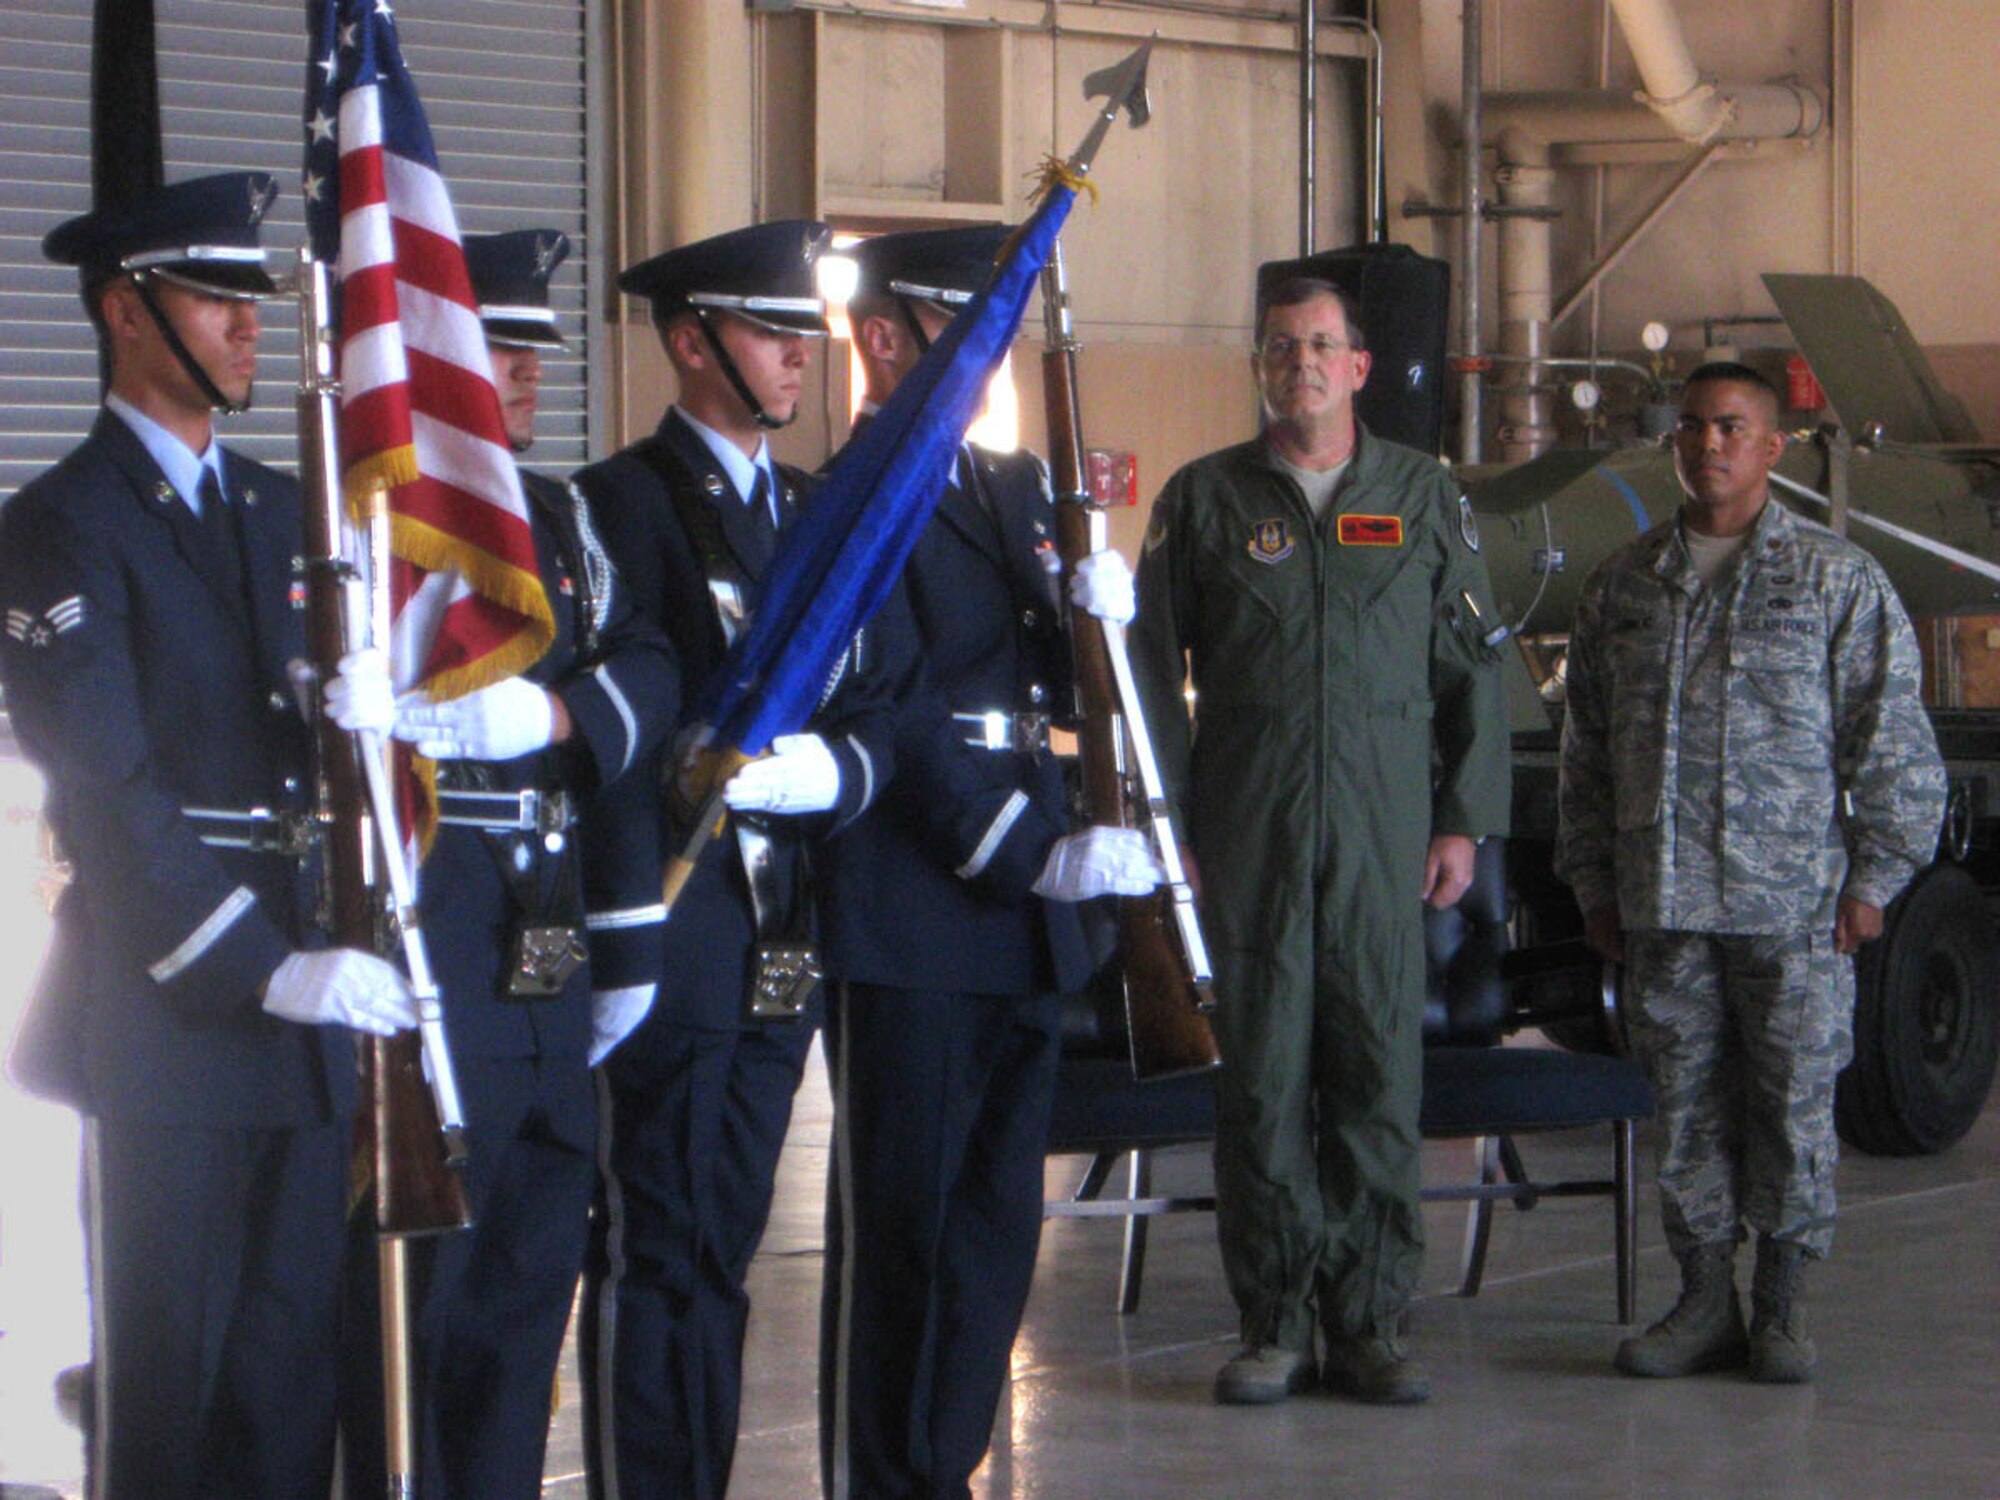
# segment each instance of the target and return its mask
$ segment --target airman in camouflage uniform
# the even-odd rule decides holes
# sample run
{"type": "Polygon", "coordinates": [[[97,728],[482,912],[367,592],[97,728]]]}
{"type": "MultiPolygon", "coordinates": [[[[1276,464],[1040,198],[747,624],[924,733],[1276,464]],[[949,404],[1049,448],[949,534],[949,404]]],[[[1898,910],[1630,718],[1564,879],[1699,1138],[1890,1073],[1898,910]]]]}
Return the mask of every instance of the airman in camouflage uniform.
{"type": "Polygon", "coordinates": [[[1596,947],[1625,963],[1625,993],[1635,1041],[1654,1082],[1662,1129],[1659,1176],[1668,1242],[1684,1266],[1684,1297],[1666,1319],[1619,1349],[1620,1370],[1661,1376],[1748,1364],[1754,1379],[1808,1380],[1813,1358],[1797,1293],[1803,1264],[1829,1251],[1834,1223],[1834,1077],[1852,1053],[1852,951],[1882,930],[1882,910],[1933,854],[1946,780],[1920,696],[1920,666],[1911,627],[1880,566],[1856,546],[1768,501],[1767,474],[1783,449],[1774,390],[1749,368],[1712,363],[1689,377],[1675,448],[1687,500],[1680,514],[1608,559],[1587,582],[1570,640],[1557,871],[1572,885],[1596,947]],[[1760,1233],[1753,1325],[1746,1336],[1729,1267],[1745,1222],[1760,1233]]]}

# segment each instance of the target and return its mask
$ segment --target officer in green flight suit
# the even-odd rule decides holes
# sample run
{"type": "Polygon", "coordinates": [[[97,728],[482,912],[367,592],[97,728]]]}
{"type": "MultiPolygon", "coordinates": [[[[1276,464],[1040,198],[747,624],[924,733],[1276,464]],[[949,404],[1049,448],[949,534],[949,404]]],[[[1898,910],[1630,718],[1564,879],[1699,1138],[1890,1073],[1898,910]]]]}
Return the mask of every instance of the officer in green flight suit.
{"type": "Polygon", "coordinates": [[[1447,471],[1431,457],[1370,435],[1355,418],[1353,400],[1370,366],[1352,304],[1330,283],[1301,277],[1272,287],[1260,307],[1253,365],[1266,417],[1260,437],[1199,459],[1173,476],[1156,502],[1142,554],[1132,658],[1168,785],[1193,847],[1217,981],[1221,1071],[1216,1166],[1219,1238],[1245,1346],[1217,1375],[1217,1400],[1249,1404],[1278,1401],[1321,1376],[1332,1389],[1378,1404],[1424,1401],[1429,1385],[1400,1335],[1421,1268],[1420,1161],[1421,1025],[1426,976],[1421,903],[1449,908],[1470,882],[1477,842],[1505,831],[1509,804],[1508,738],[1498,671],[1500,630],[1470,510],[1447,471]]]}

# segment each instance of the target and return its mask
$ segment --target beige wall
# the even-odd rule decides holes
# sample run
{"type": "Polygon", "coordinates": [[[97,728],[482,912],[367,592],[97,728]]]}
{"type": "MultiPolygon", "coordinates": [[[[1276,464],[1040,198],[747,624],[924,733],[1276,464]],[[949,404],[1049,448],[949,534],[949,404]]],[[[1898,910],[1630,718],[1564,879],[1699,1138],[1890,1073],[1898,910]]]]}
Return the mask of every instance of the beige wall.
{"type": "MultiPolygon", "coordinates": [[[[754,17],[733,0],[619,0],[621,218],[615,243],[622,259],[761,217],[826,214],[855,227],[1020,215],[1025,174],[1045,151],[1068,151],[1088,119],[1078,82],[1158,24],[1151,127],[1114,133],[1099,160],[1100,206],[1079,205],[1065,238],[1084,358],[1087,440],[1137,452],[1148,493],[1187,455],[1249,432],[1254,421],[1243,364],[1255,264],[1296,247],[1296,58],[1268,0],[1232,5],[1246,17],[1061,4],[1053,40],[1042,0],[967,0],[963,16],[1000,25],[954,29],[886,0],[855,0],[864,10],[900,10],[897,23],[808,9],[754,17]]],[[[1680,369],[1693,362],[1703,319],[1771,314],[1763,271],[1859,271],[1891,296],[1988,435],[2000,435],[2000,314],[1988,249],[2000,211],[1989,89],[2000,50],[2000,5],[1982,0],[1683,0],[1678,9],[1699,67],[1728,83],[1802,79],[1833,105],[1831,126],[1815,140],[1727,150],[1682,194],[1602,284],[1601,343],[1629,353],[1645,320],[1670,323],[1680,369]]],[[[1456,255],[1455,222],[1402,217],[1405,199],[1456,200],[1459,0],[1378,0],[1386,56],[1389,233],[1434,253],[1456,255]]],[[[1603,78],[1614,89],[1636,85],[1630,54],[1601,0],[1486,0],[1486,85],[1495,90],[1578,88],[1598,82],[1601,26],[1611,25],[1603,78]]],[[[1677,168],[1667,153],[1652,160],[1564,168],[1557,189],[1554,282],[1559,294],[1648,206],[1677,168]]],[[[1332,36],[1322,66],[1319,244],[1347,243],[1360,236],[1360,68],[1348,38],[1332,36]]],[[[662,364],[642,321],[624,327],[622,437],[651,426],[668,394],[662,364]]],[[[816,463],[836,438],[845,408],[844,370],[820,377],[811,415],[781,443],[790,457],[816,463]]],[[[1557,331],[1557,352],[1581,352],[1590,341],[1587,310],[1557,331]]],[[[1492,234],[1483,279],[1492,338],[1492,234]]],[[[1784,341],[1784,331],[1747,329],[1741,342],[1784,341]]]]}

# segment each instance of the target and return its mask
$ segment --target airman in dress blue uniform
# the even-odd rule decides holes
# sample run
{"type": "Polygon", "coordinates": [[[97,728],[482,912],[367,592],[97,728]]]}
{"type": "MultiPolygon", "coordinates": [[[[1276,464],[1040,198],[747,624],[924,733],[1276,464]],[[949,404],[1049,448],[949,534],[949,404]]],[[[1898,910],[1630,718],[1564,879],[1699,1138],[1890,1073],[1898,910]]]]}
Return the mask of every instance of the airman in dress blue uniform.
{"type": "MultiPolygon", "coordinates": [[[[986,1450],[1039,1246],[1045,1154],[1058,1054],[1058,993],[1082,987],[1091,966],[1074,902],[1094,895],[1150,891],[1159,874],[1140,833],[1099,828],[1072,835],[1062,772],[1046,746],[1049,722],[1072,715],[1071,657],[1057,590],[1051,495],[1045,469],[1032,453],[996,454],[968,444],[901,580],[920,644],[921,683],[899,715],[895,777],[878,805],[828,842],[822,906],[829,972],[839,981],[829,1005],[829,1055],[835,1079],[836,1128],[823,1299],[820,1394],[823,1467],[829,1500],[964,1497],[986,1450]]],[[[861,276],[848,310],[872,405],[879,405],[990,273],[1007,230],[991,226],[880,236],[856,249],[861,276]]],[[[1114,552],[1090,558],[1078,605],[1111,618],[1130,618],[1132,575],[1114,552]]]]}
{"type": "MultiPolygon", "coordinates": [[[[416,1327],[423,1443],[418,1469],[420,1495],[468,1500],[529,1500],[539,1495],[554,1377],[583,1259],[595,1172],[597,1101],[590,1069],[651,1000],[647,993],[592,1003],[576,814],[589,799],[627,774],[647,771],[677,712],[677,674],[668,643],[637,613],[597,539],[587,504],[570,485],[522,471],[539,566],[557,628],[551,646],[526,672],[449,703],[393,699],[383,658],[347,662],[329,697],[345,727],[388,729],[438,761],[440,827],[422,869],[425,927],[466,1116],[471,1154],[467,1185],[475,1222],[470,1230],[418,1242],[416,1327]]],[[[464,239],[509,445],[520,454],[532,445],[543,350],[565,348],[550,305],[549,279],[570,248],[560,231],[531,229],[464,239]]],[[[348,1493],[373,1494],[383,1473],[375,1258],[370,1235],[355,1265],[350,1370],[357,1383],[346,1413],[348,1493]]],[[[605,887],[657,900],[658,872],[627,866],[600,872],[605,887]]]]}
{"type": "MultiPolygon", "coordinates": [[[[648,907],[613,908],[592,929],[600,986],[659,983],[658,1004],[606,1066],[605,1197],[594,1233],[583,1317],[586,1449],[594,1497],[717,1499],[725,1492],[736,1436],[748,1299],[743,1283],[768,1215],[778,1154],[819,1011],[816,997],[786,1015],[751,1015],[746,1007],[766,954],[801,950],[811,937],[806,864],[809,835],[845,824],[870,804],[890,770],[890,666],[869,628],[857,640],[808,734],[783,738],[728,785],[733,825],[711,844],[664,927],[657,888],[648,907]]],[[[813,270],[826,227],[783,220],[674,249],[626,271],[620,288],[645,299],[679,382],[679,397],[653,435],[578,474],[610,552],[640,606],[674,640],[686,703],[696,705],[730,642],[748,621],[777,537],[811,489],[808,476],[772,461],[764,435],[790,421],[799,400],[807,339],[826,330],[813,270]]],[[[585,833],[593,857],[661,866],[687,833],[648,779],[594,808],[585,833]]]]}
{"type": "Polygon", "coordinates": [[[259,299],[274,291],[257,243],[276,185],[267,174],[240,172],[177,183],[63,223],[43,243],[50,259],[79,267],[85,304],[109,355],[110,389],[88,439],[61,463],[23,488],[0,514],[0,675],[21,744],[47,778],[46,816],[75,873],[59,904],[55,944],[13,1064],[18,1078],[83,1112],[94,1370],[88,1464],[92,1495],[193,1500],[324,1500],[332,1481],[342,1225],[355,1071],[354,1028],[384,1034],[415,1023],[415,1005],[399,972],[370,954],[311,948],[312,889],[280,815],[308,811],[309,731],[296,705],[290,664],[303,654],[302,620],[292,601],[301,509],[294,481],[218,445],[212,415],[247,406],[255,370],[259,299]]]}

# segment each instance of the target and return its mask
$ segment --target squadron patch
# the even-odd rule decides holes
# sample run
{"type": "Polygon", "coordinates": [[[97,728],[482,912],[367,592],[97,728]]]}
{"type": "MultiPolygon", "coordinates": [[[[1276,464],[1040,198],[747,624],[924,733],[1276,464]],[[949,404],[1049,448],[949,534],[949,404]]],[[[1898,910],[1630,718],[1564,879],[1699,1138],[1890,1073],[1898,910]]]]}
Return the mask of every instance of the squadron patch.
{"type": "Polygon", "coordinates": [[[18,609],[8,610],[6,618],[6,630],[9,637],[33,648],[46,648],[52,646],[58,636],[76,628],[83,622],[84,602],[80,596],[71,596],[51,606],[40,615],[18,609]]]}
{"type": "Polygon", "coordinates": [[[1400,547],[1404,540],[1402,517],[1395,515],[1370,515],[1357,513],[1338,516],[1337,536],[1340,544],[1348,546],[1375,546],[1400,547]]]}
{"type": "Polygon", "coordinates": [[[1295,550],[1287,521],[1283,518],[1271,518],[1254,522],[1246,549],[1253,560],[1268,565],[1276,565],[1291,556],[1295,550]]]}
{"type": "Polygon", "coordinates": [[[1167,515],[1163,507],[1156,505],[1153,509],[1143,543],[1143,552],[1152,553],[1165,543],[1168,533],[1167,515]]]}
{"type": "Polygon", "coordinates": [[[1459,519],[1459,533],[1463,542],[1470,551],[1478,553],[1481,548],[1475,516],[1467,497],[1462,494],[1458,497],[1459,519]]]}

